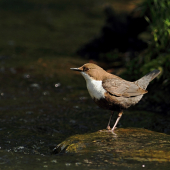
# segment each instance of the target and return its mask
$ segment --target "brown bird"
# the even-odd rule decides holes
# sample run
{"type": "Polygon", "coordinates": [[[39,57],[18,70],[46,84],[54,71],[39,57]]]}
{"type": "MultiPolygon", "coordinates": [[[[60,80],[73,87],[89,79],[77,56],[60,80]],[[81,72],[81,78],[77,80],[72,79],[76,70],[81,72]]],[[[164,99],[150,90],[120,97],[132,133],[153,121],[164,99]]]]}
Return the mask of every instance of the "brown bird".
{"type": "Polygon", "coordinates": [[[128,108],[132,105],[134,105],[138,103],[141,99],[145,93],[147,93],[146,89],[150,81],[152,81],[160,72],[159,70],[155,70],[145,75],[145,76],[134,82],[127,81],[115,75],[111,74],[107,72],[103,69],[95,64],[91,63],[88,63],[78,68],[70,68],[75,71],[79,71],[85,79],[86,81],[87,88],[91,97],[99,107],[112,111],[112,113],[108,123],[107,129],[112,131],[113,132],[117,124],[123,113],[123,110],[128,108]],[[110,127],[110,123],[113,113],[113,111],[117,111],[119,112],[118,117],[112,129],[110,127]]]}

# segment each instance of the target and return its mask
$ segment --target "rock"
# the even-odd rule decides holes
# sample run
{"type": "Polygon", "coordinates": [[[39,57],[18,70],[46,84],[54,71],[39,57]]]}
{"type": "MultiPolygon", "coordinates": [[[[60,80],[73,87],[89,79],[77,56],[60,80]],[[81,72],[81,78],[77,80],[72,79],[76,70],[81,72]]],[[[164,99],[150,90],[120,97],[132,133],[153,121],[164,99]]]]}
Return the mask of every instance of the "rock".
{"type": "Polygon", "coordinates": [[[82,155],[90,155],[90,162],[100,157],[100,160],[105,161],[112,163],[114,161],[118,161],[122,160],[126,162],[129,161],[144,161],[150,162],[154,161],[159,162],[170,162],[170,136],[165,134],[138,128],[131,128],[123,129],[125,128],[120,128],[115,131],[115,135],[105,130],[92,133],[77,135],[72,136],[67,139],[54,148],[53,153],[78,153],[82,155]]]}

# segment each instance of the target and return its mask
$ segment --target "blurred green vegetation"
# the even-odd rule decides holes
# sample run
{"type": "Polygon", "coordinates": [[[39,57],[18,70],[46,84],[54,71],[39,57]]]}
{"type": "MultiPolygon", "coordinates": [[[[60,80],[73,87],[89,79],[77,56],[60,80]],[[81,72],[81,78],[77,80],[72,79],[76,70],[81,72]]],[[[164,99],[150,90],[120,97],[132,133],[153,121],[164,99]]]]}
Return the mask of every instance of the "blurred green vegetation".
{"type": "Polygon", "coordinates": [[[152,84],[152,89],[150,88],[148,89],[152,92],[147,96],[149,97],[151,101],[158,103],[167,104],[169,104],[170,98],[169,94],[170,92],[170,37],[170,0],[147,0],[140,4],[140,8],[143,10],[143,14],[141,15],[145,15],[145,19],[149,22],[149,31],[151,34],[151,38],[150,40],[148,49],[143,52],[137,57],[133,59],[128,63],[126,65],[126,73],[122,76],[127,77],[131,77],[132,80],[135,80],[141,76],[141,74],[144,75],[151,71],[155,69],[157,69],[161,70],[161,74],[158,78],[156,82],[155,79],[153,84],[157,84],[154,87],[152,84]]]}

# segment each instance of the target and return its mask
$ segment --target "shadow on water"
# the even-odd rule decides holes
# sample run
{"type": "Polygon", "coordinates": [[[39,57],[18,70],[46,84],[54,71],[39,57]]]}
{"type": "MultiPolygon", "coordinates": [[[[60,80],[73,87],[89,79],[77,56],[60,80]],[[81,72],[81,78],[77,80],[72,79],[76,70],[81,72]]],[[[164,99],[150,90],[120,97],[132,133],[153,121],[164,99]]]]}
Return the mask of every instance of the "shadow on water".
{"type": "MultiPolygon", "coordinates": [[[[103,9],[102,5],[103,1],[87,1],[81,2],[77,0],[72,2],[66,0],[62,1],[34,1],[30,0],[2,1],[0,2],[1,13],[0,36],[0,130],[0,169],[40,169],[45,168],[54,169],[59,168],[64,169],[69,167],[69,169],[89,169],[89,166],[95,169],[111,168],[124,169],[128,167],[132,169],[139,169],[143,166],[152,167],[156,169],[165,168],[169,166],[169,162],[162,160],[150,161],[142,160],[126,159],[122,153],[126,154],[126,157],[130,158],[131,149],[125,152],[119,148],[115,151],[110,145],[114,144],[112,136],[108,133],[100,136],[97,131],[106,127],[109,116],[108,111],[104,111],[97,108],[90,98],[87,92],[83,78],[78,74],[70,72],[69,68],[76,66],[80,66],[89,61],[79,58],[74,55],[79,46],[87,41],[98,32],[100,27],[103,23],[104,18],[102,13],[103,9]],[[60,153],[56,155],[51,155],[52,149],[60,143],[65,142],[71,135],[74,139],[76,134],[86,134],[78,137],[84,138],[94,133],[91,132],[96,132],[100,139],[93,138],[92,144],[96,143],[98,145],[89,146],[90,151],[86,150],[81,152],[60,153]],[[99,149],[105,147],[105,152],[99,149]]],[[[139,127],[169,133],[168,120],[152,112],[139,111],[127,111],[123,116],[119,126],[124,128],[129,127],[139,127]]],[[[120,141],[125,141],[121,146],[133,145],[134,143],[128,143],[131,138],[124,138],[120,141]]],[[[161,136],[163,141],[168,135],[159,135],[155,132],[146,132],[156,136],[161,136]]],[[[164,143],[164,147],[169,147],[169,143],[164,143]]],[[[142,138],[141,146],[146,143],[142,138]]],[[[118,116],[115,113],[113,120],[118,116]]],[[[127,130],[121,129],[125,132],[127,130]]],[[[135,154],[142,154],[140,152],[135,154]]]]}

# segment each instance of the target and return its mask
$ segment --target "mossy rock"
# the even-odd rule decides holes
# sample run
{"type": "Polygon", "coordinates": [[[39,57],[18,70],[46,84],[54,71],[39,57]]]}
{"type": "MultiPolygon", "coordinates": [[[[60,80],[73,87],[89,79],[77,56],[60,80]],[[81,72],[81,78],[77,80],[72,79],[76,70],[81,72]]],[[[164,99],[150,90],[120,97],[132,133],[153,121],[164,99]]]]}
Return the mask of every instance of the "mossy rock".
{"type": "Polygon", "coordinates": [[[125,128],[120,128],[116,130],[114,134],[105,130],[81,135],[75,135],[70,137],[61,143],[54,149],[54,153],[62,153],[60,152],[69,153],[73,153],[97,155],[102,155],[102,160],[108,160],[108,154],[109,156],[109,160],[119,160],[121,159],[126,160],[145,161],[168,162],[170,161],[170,136],[165,134],[147,130],[139,128],[131,128],[123,129],[125,128]]]}

